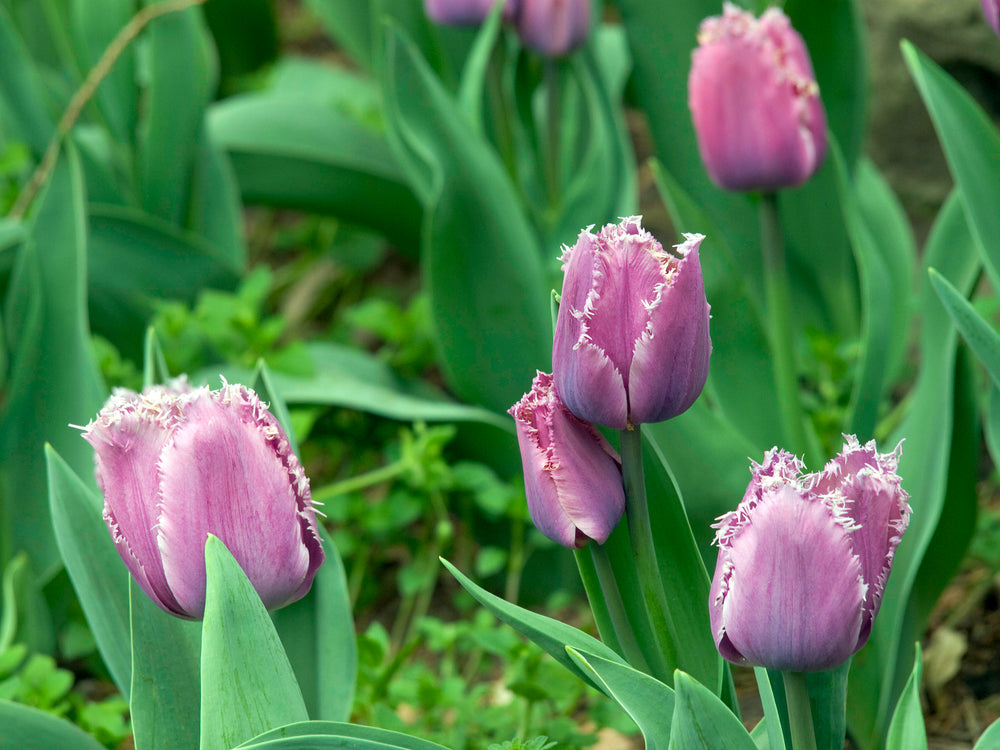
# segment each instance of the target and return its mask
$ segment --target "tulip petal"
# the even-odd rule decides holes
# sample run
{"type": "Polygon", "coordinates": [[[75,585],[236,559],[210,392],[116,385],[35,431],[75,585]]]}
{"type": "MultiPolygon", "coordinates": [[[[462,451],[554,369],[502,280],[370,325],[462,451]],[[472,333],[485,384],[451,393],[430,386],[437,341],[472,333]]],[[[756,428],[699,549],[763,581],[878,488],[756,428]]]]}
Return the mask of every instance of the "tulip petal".
{"type": "Polygon", "coordinates": [[[682,256],[679,260],[669,255],[669,271],[663,274],[654,299],[645,306],[647,320],[644,330],[636,337],[628,377],[629,414],[633,423],[659,422],[681,414],[691,406],[700,394],[707,379],[711,347],[709,332],[710,308],[706,301],[698,249],[704,235],[685,235],[686,240],[678,249],[682,256]]]}
{"type": "Polygon", "coordinates": [[[105,499],[103,514],[118,552],[138,584],[160,607],[182,616],[184,611],[171,592],[160,559],[156,538],[158,491],[157,460],[179,416],[179,404],[165,388],[155,387],[138,394],[122,389],[116,391],[93,422],[86,429],[83,436],[95,449],[96,479],[105,499]]]}
{"type": "Polygon", "coordinates": [[[827,144],[825,115],[805,45],[782,12],[772,7],[759,19],[727,2],[722,16],[705,19],[699,32],[699,47],[694,51],[689,79],[689,103],[703,161],[712,180],[721,187],[731,190],[773,190],[800,185],[818,169],[826,155],[827,144]]]}
{"type": "Polygon", "coordinates": [[[829,669],[844,661],[858,648],[866,589],[861,577],[862,569],[843,522],[823,503],[805,498],[794,488],[785,486],[765,493],[748,521],[720,551],[723,579],[714,587],[722,627],[715,630],[716,640],[751,663],[784,670],[807,671],[829,669]]]}
{"type": "Polygon", "coordinates": [[[161,487],[158,541],[166,577],[179,603],[189,615],[200,616],[204,609],[205,585],[204,546],[209,532],[219,537],[235,557],[269,609],[293,601],[289,592],[304,593],[318,564],[303,538],[303,515],[313,512],[302,510],[290,473],[270,441],[277,438],[275,421],[261,422],[261,406],[255,397],[230,409],[222,402],[234,394],[224,389],[217,393],[202,392],[185,407],[185,420],[161,454],[159,468],[161,487]]]}

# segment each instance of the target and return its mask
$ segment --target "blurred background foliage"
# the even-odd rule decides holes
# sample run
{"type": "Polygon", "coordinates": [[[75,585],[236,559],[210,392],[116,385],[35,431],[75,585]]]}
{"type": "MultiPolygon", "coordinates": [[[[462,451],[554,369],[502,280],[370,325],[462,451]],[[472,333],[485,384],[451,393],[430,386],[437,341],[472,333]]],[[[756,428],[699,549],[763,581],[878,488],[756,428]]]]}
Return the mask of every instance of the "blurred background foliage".
{"type": "MultiPolygon", "coordinates": [[[[620,710],[483,612],[440,569],[442,555],[501,594],[592,630],[571,557],[536,533],[528,520],[513,426],[504,413],[550,359],[549,289],[560,287],[558,250],[583,228],[639,212],[666,246],[683,230],[708,234],[703,256],[715,351],[707,393],[687,415],[648,431],[682,488],[695,538],[711,564],[710,523],[743,496],[748,459],[785,440],[774,414],[754,200],[714,189],[700,165],[686,104],[687,72],[697,24],[720,8],[713,2],[594,1],[599,23],[585,48],[557,65],[562,106],[555,170],[546,165],[545,67],[504,30],[449,29],[430,24],[418,0],[160,0],[0,0],[0,449],[0,696],[70,719],[110,749],[127,743],[127,705],[114,689],[64,569],[50,520],[43,446],[49,442],[81,478],[92,483],[92,452],[66,424],[86,425],[114,386],[142,386],[144,332],[153,326],[169,371],[199,382],[251,381],[257,361],[267,361],[345,568],[358,636],[359,667],[353,719],[463,748],[543,735],[563,746],[592,746],[600,728],[633,738],[636,729],[620,710]]],[[[902,474],[916,510],[872,644],[855,660],[850,729],[859,749],[877,746],[912,662],[912,644],[932,626],[964,633],[966,648],[940,668],[956,674],[987,637],[997,637],[995,440],[984,442],[1000,415],[923,270],[933,266],[991,321],[998,307],[992,285],[981,281],[984,241],[960,194],[905,181],[877,96],[888,86],[885,39],[908,27],[877,8],[846,0],[818,4],[788,0],[785,9],[812,51],[838,152],[808,185],[781,197],[802,336],[796,341],[802,400],[827,453],[847,431],[891,445],[906,437],[902,474]],[[992,636],[971,632],[976,613],[995,619],[992,636]]],[[[1000,712],[996,682],[946,692],[942,680],[929,694],[939,714],[972,695],[981,725],[1000,712]]],[[[945,67],[967,84],[1000,69],[1000,55],[985,54],[975,70],[948,57],[945,67]]],[[[979,104],[998,112],[987,86],[979,104]]]]}

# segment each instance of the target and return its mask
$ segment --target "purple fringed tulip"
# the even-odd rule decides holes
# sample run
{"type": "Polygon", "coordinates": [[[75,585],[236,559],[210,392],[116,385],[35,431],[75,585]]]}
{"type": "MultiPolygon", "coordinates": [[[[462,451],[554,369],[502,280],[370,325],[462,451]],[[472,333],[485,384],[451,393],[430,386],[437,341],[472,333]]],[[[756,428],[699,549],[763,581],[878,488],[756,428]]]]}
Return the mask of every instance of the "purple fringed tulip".
{"type": "Polygon", "coordinates": [[[737,191],[762,190],[770,191],[801,185],[821,167],[827,151],[826,117],[805,43],[780,9],[770,8],[757,20],[752,14],[726,2],[722,16],[704,19],[698,34],[699,47],[693,53],[689,81],[689,102],[701,156],[711,180],[722,189],[737,191]]]}
{"type": "Polygon", "coordinates": [[[590,539],[602,545],[617,525],[624,511],[625,501],[619,457],[595,427],[572,414],[561,401],[550,374],[538,372],[533,381],[532,390],[510,408],[509,413],[514,417],[523,466],[528,507],[532,519],[541,532],[554,541],[570,548],[583,547],[590,539]]]}
{"type": "Polygon", "coordinates": [[[436,22],[445,25],[474,25],[481,24],[488,15],[495,2],[506,2],[503,12],[504,19],[511,20],[516,12],[519,0],[425,0],[425,9],[428,16],[436,22]]]}
{"type": "Polygon", "coordinates": [[[515,25],[524,46],[548,57],[561,57],[573,50],[585,40],[590,30],[590,0],[521,0],[516,16],[515,25]]]}
{"type": "Polygon", "coordinates": [[[149,387],[139,394],[119,388],[82,435],[95,448],[96,476],[105,498],[103,514],[119,554],[140,587],[161,609],[183,618],[200,619],[204,611],[206,591],[205,544],[209,532],[220,538],[234,555],[269,610],[296,601],[307,592],[324,557],[307,478],[279,423],[250,388],[226,384],[217,392],[204,388],[184,391],[162,386],[149,387]]]}
{"type": "Polygon", "coordinates": [[[702,235],[685,235],[685,243],[676,246],[677,254],[668,253],[640,224],[639,217],[629,217],[617,225],[608,224],[596,234],[584,229],[574,246],[565,248],[562,258],[565,273],[553,348],[553,367],[556,386],[565,405],[581,419],[621,430],[635,424],[663,421],[684,412],[696,400],[706,381],[710,354],[709,315],[699,257],[702,235]]]}
{"type": "Polygon", "coordinates": [[[901,446],[890,454],[877,454],[874,440],[862,447],[854,436],[846,436],[842,452],[819,473],[803,474],[804,465],[792,455],[776,448],[768,451],[761,465],[752,464],[752,481],[737,509],[719,519],[715,541],[720,550],[710,593],[710,624],[720,654],[730,662],[798,672],[835,668],[866,644],[881,603],[895,551],[908,524],[910,508],[896,472],[901,446]]]}
{"type": "Polygon", "coordinates": [[[982,5],[984,14],[989,24],[996,34],[1000,35],[1000,0],[982,0],[982,5]]]}

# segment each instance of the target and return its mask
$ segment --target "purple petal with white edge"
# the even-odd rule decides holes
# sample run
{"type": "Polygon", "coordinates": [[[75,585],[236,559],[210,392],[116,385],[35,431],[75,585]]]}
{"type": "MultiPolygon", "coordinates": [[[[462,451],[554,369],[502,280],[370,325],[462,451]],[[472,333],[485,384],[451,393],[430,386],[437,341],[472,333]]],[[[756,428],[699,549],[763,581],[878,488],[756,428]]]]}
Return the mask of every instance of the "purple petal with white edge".
{"type": "Polygon", "coordinates": [[[532,520],[543,534],[566,547],[581,547],[590,539],[603,543],[619,521],[624,509],[624,495],[618,456],[595,428],[574,415],[561,403],[551,375],[539,372],[534,380],[532,390],[509,410],[515,421],[524,471],[527,501],[532,520]]]}
{"type": "Polygon", "coordinates": [[[227,386],[217,393],[202,392],[185,407],[185,423],[175,432],[172,442],[163,450],[160,465],[161,487],[158,541],[167,580],[179,603],[191,617],[200,617],[204,610],[205,590],[204,546],[208,533],[216,534],[232,552],[268,609],[292,602],[307,590],[323,556],[315,530],[315,520],[304,475],[288,469],[290,450],[283,432],[252,391],[241,386],[227,386]]]}
{"type": "Polygon", "coordinates": [[[781,670],[812,671],[828,669],[838,665],[858,649],[866,591],[860,562],[854,553],[846,526],[849,522],[821,502],[804,497],[798,490],[788,486],[765,492],[747,520],[720,548],[720,564],[725,572],[721,581],[712,585],[716,595],[712,606],[722,608],[713,619],[722,626],[713,628],[722,653],[735,652],[751,663],[781,670]]]}
{"type": "Polygon", "coordinates": [[[609,310],[600,299],[600,289],[604,282],[606,262],[601,259],[600,237],[584,229],[573,247],[565,247],[563,257],[564,278],[553,346],[553,367],[556,384],[563,402],[574,414],[588,421],[621,429],[627,425],[627,400],[624,376],[627,370],[611,358],[604,346],[607,342],[593,340],[590,325],[599,303],[604,311],[609,310]]]}
{"type": "Polygon", "coordinates": [[[157,386],[145,390],[141,395],[124,389],[117,389],[98,415],[85,429],[83,436],[95,449],[95,475],[104,496],[103,516],[119,554],[138,584],[161,608],[180,616],[184,610],[172,594],[163,569],[156,538],[158,491],[157,464],[161,453],[180,417],[184,397],[171,389],[157,386]]]}
{"type": "Polygon", "coordinates": [[[711,347],[709,332],[710,309],[706,300],[698,250],[704,235],[685,235],[685,242],[677,246],[680,259],[661,251],[659,255],[660,279],[652,295],[643,302],[646,322],[643,330],[634,338],[634,350],[628,378],[629,416],[633,423],[659,422],[681,414],[689,408],[701,393],[707,378],[711,347]]]}

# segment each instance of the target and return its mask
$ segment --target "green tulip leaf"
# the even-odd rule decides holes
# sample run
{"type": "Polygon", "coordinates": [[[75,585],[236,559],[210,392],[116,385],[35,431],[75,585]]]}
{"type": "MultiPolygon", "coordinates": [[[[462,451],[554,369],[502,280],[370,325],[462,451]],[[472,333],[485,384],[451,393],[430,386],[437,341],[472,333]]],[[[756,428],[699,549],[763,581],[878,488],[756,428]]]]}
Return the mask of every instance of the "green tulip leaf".
{"type": "Polygon", "coordinates": [[[570,646],[582,653],[591,654],[611,662],[627,666],[620,656],[601,642],[571,626],[510,603],[488,592],[477,585],[446,560],[442,559],[442,563],[469,594],[493,614],[539,646],[572,672],[596,688],[601,689],[601,685],[593,680],[589,671],[581,668],[567,652],[566,647],[570,646]]]}
{"type": "Polygon", "coordinates": [[[446,750],[441,745],[413,736],[379,728],[352,724],[324,721],[308,721],[285,726],[266,732],[239,746],[238,750],[272,748],[284,750],[318,748],[370,748],[374,750],[446,750]]]}
{"type": "Polygon", "coordinates": [[[73,724],[66,720],[32,707],[0,699],[0,726],[4,727],[0,739],[0,750],[103,750],[103,746],[91,736],[73,724]]]}
{"type": "Polygon", "coordinates": [[[997,719],[985,730],[976,743],[973,750],[994,750],[994,748],[1000,747],[1000,719],[997,719]]]}
{"type": "Polygon", "coordinates": [[[52,521],[61,556],[102,657],[117,687],[126,699],[130,697],[131,663],[129,624],[129,574],[115,547],[102,515],[102,498],[92,480],[92,470],[87,475],[92,481],[84,483],[53,447],[47,444],[45,451],[52,521]]]}
{"type": "Polygon", "coordinates": [[[674,699],[674,691],[668,686],[648,675],[619,662],[608,660],[567,646],[566,651],[578,667],[589,674],[592,682],[600,686],[604,693],[616,701],[636,723],[642,733],[647,750],[665,750],[669,747],[674,699]]]}
{"type": "Polygon", "coordinates": [[[902,47],[903,56],[933,121],[951,171],[962,197],[973,234],[977,240],[994,287],[1000,286],[1000,211],[996,210],[1000,202],[1000,135],[991,120],[967,92],[937,65],[908,42],[904,41],[902,47]]]}
{"type": "Polygon", "coordinates": [[[670,750],[756,750],[756,745],[740,721],[722,701],[710,690],[682,671],[676,671],[675,676],[675,700],[673,713],[672,732],[669,746],[670,750]]]}
{"type": "Polygon", "coordinates": [[[260,598],[232,555],[218,537],[209,535],[205,551],[207,581],[205,614],[202,633],[201,674],[201,731],[200,750],[226,750],[275,727],[308,719],[306,707],[291,665],[272,622],[260,598]]]}
{"type": "Polygon", "coordinates": [[[886,750],[927,750],[928,744],[920,698],[920,683],[922,668],[921,649],[917,642],[913,668],[893,715],[889,728],[886,744],[886,750]]]}

